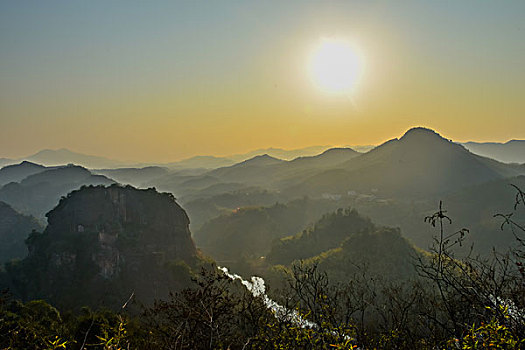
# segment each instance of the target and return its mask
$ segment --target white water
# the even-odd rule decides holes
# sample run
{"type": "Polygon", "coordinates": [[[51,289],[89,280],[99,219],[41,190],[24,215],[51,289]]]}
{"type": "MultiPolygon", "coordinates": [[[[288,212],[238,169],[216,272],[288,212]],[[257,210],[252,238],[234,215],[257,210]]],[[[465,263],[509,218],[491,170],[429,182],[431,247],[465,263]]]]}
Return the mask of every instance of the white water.
{"type": "Polygon", "coordinates": [[[288,309],[285,307],[272,300],[265,294],[265,282],[261,277],[253,276],[251,277],[251,281],[244,280],[240,275],[230,273],[226,267],[218,267],[218,269],[231,279],[234,280],[240,280],[241,282],[254,297],[261,297],[263,302],[275,315],[278,319],[292,322],[296,325],[303,327],[313,328],[317,328],[316,324],[302,318],[297,311],[288,309]]]}

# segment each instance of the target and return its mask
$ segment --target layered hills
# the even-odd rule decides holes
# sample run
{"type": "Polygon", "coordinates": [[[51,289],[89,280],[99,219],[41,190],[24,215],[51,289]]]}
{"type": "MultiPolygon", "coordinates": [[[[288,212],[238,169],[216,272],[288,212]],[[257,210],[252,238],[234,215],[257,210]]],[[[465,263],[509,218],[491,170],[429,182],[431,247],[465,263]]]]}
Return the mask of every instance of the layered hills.
{"type": "MultiPolygon", "coordinates": [[[[450,230],[472,227],[471,241],[479,241],[476,246],[484,251],[489,251],[492,245],[504,247],[514,240],[511,236],[499,233],[499,225],[493,214],[505,212],[504,203],[512,205],[511,182],[521,183],[520,174],[525,174],[525,167],[514,164],[506,164],[474,154],[461,145],[448,140],[432,130],[424,128],[415,128],[408,131],[400,138],[391,140],[364,154],[347,149],[330,149],[317,156],[297,158],[291,161],[280,160],[269,156],[260,156],[235,165],[174,180],[168,189],[180,197],[181,201],[198,224],[196,234],[210,254],[225,257],[223,253],[212,251],[220,245],[220,231],[229,237],[241,236],[247,229],[239,218],[239,214],[252,214],[260,210],[265,213],[271,198],[284,204],[306,195],[313,201],[325,200],[332,201],[333,206],[328,209],[351,206],[372,218],[378,224],[401,228],[404,236],[409,238],[416,244],[426,249],[432,242],[432,235],[422,219],[435,211],[440,200],[444,200],[445,206],[450,209],[454,222],[450,230]],[[257,206],[248,211],[231,213],[244,206],[257,206]],[[472,202],[469,198],[479,198],[483,193],[484,199],[472,202]],[[460,203],[471,203],[470,208],[460,203]]],[[[259,233],[270,240],[283,235],[285,230],[271,229],[273,234],[259,233]]],[[[262,217],[260,222],[266,222],[264,232],[268,232],[272,226],[262,217]]],[[[252,252],[258,254],[265,249],[266,245],[254,245],[263,248],[252,252]]]]}
{"type": "Polygon", "coordinates": [[[401,138],[391,140],[363,154],[347,149],[330,149],[316,156],[297,158],[291,161],[286,161],[266,155],[258,156],[234,165],[191,176],[170,175],[148,184],[172,191],[184,201],[187,185],[201,184],[201,188],[224,183],[237,183],[249,186],[259,186],[268,190],[280,191],[288,200],[305,195],[318,196],[325,194],[347,195],[349,191],[367,194],[373,193],[384,198],[434,198],[468,186],[519,175],[525,173],[525,167],[506,164],[471,153],[466,148],[447,139],[432,130],[424,128],[413,128],[405,133],[401,138]]]}
{"type": "MultiPolygon", "coordinates": [[[[38,170],[37,172],[25,177],[18,182],[11,182],[0,188],[0,200],[7,203],[17,210],[24,213],[30,214],[38,218],[44,218],[44,215],[56,205],[61,197],[73,190],[77,189],[83,185],[113,184],[115,181],[104,176],[100,175],[95,175],[83,167],[71,165],[58,167],[47,168],[43,168],[30,163],[22,163],[18,165],[9,167],[10,172],[18,171],[20,175],[17,179],[28,173],[38,170]]],[[[1,171],[7,168],[4,167],[1,171]]]]}
{"type": "Polygon", "coordinates": [[[314,175],[289,189],[294,193],[302,193],[307,192],[318,194],[325,192],[336,193],[346,193],[350,190],[355,190],[361,192],[370,192],[372,188],[379,194],[386,197],[425,198],[451,192],[470,185],[518,175],[524,171],[520,168],[508,165],[486,158],[471,153],[462,146],[444,138],[432,130],[423,128],[415,128],[408,131],[399,139],[393,139],[360,156],[353,159],[337,167],[314,175]]]}
{"type": "Polygon", "coordinates": [[[487,142],[484,143],[480,142],[467,142],[462,144],[470,151],[479,155],[495,159],[502,162],[509,163],[525,163],[525,140],[511,140],[505,143],[487,142]]]}
{"type": "Polygon", "coordinates": [[[12,259],[19,259],[24,258],[27,254],[27,248],[24,242],[25,239],[35,230],[39,231],[44,227],[33,217],[20,214],[7,204],[0,201],[0,264],[1,264],[12,259]]]}
{"type": "Polygon", "coordinates": [[[188,210],[198,227],[216,216],[230,212],[241,206],[268,206],[271,199],[284,203],[306,195],[313,199],[328,199],[338,203],[341,207],[351,205],[371,216],[375,222],[402,227],[404,234],[425,247],[432,241],[421,233],[421,218],[429,214],[440,200],[473,186],[481,186],[485,183],[499,181],[525,174],[525,166],[503,163],[474,154],[461,145],[448,140],[432,130],[424,128],[412,128],[398,139],[393,139],[365,153],[359,153],[349,149],[330,149],[316,156],[300,157],[290,161],[281,160],[267,155],[259,156],[234,165],[196,174],[168,174],[147,184],[174,193],[188,210]]]}
{"type": "Polygon", "coordinates": [[[325,251],[336,248],[347,238],[358,233],[372,231],[376,228],[369,219],[358,214],[356,210],[344,209],[340,209],[335,212],[326,214],[312,226],[295,235],[280,239],[274,243],[267,259],[274,264],[288,264],[295,260],[299,260],[313,257],[320,254],[325,251]]]}
{"type": "Polygon", "coordinates": [[[0,169],[0,187],[6,184],[13,182],[19,182],[25,178],[32,175],[39,173],[47,169],[44,166],[26,161],[24,161],[19,164],[11,165],[6,166],[0,169]]]}
{"type": "Polygon", "coordinates": [[[178,170],[185,169],[213,169],[232,165],[257,156],[267,154],[277,158],[289,160],[299,157],[308,156],[314,156],[329,148],[328,146],[312,146],[307,148],[287,150],[278,148],[273,148],[259,149],[244,153],[227,156],[219,156],[199,155],[173,162],[165,163],[147,163],[129,162],[75,152],[65,148],[57,149],[45,149],[33,154],[20,158],[15,159],[5,158],[0,158],[0,167],[26,161],[37,163],[47,166],[58,166],[66,164],[76,164],[91,169],[114,168],[160,166],[178,170]]]}
{"type": "Polygon", "coordinates": [[[128,168],[106,169],[101,169],[91,170],[92,174],[102,175],[115,180],[120,183],[129,184],[136,187],[142,187],[146,183],[147,183],[155,179],[166,175],[170,172],[167,168],[155,166],[147,166],[149,167],[137,168],[128,168]]]}
{"type": "Polygon", "coordinates": [[[339,203],[328,200],[314,200],[306,197],[285,203],[276,203],[270,206],[243,207],[209,220],[201,227],[194,230],[194,238],[200,249],[221,263],[227,261],[231,263],[244,259],[258,259],[265,256],[270,250],[272,242],[277,239],[295,234],[315,221],[324,214],[337,209],[339,203]]]}
{"type": "Polygon", "coordinates": [[[398,139],[391,140],[363,154],[348,148],[333,148],[316,155],[284,160],[265,154],[216,169],[179,169],[156,167],[88,170],[76,165],[49,167],[27,162],[0,169],[0,200],[5,201],[5,217],[18,217],[21,223],[12,218],[8,223],[19,228],[4,235],[6,251],[20,252],[7,258],[23,256],[22,241],[34,230],[27,240],[29,255],[22,261],[8,263],[1,283],[25,299],[45,298],[59,305],[121,305],[133,292],[141,301],[148,302],[186,284],[200,260],[189,230],[190,218],[198,247],[222,264],[234,266],[236,272],[268,271],[278,265],[288,268],[299,261],[318,264],[321,269],[341,280],[365,267],[375,274],[385,274],[394,278],[401,278],[412,274],[412,258],[426,253],[415,247],[429,248],[435,233],[423,218],[434,213],[440,199],[454,223],[445,229],[450,233],[463,227],[472,229],[466,241],[488,252],[493,246],[504,249],[515,239],[499,230],[501,222],[494,214],[511,212],[515,190],[510,184],[525,188],[524,165],[503,163],[478,155],[427,128],[413,128],[398,139]],[[15,210],[32,214],[42,220],[47,211],[48,226],[44,229],[30,226],[33,219],[21,216],[15,210]],[[154,186],[174,194],[159,194],[155,189],[139,190],[129,186],[115,185],[115,181],[146,187],[154,186]]]}
{"type": "MultiPolygon", "coordinates": [[[[404,237],[398,228],[392,228],[376,225],[368,218],[360,214],[355,209],[347,208],[325,214],[314,224],[297,234],[274,241],[266,261],[270,265],[284,265],[286,269],[293,265],[308,264],[317,264],[320,269],[328,274],[331,280],[335,282],[347,282],[356,275],[365,276],[369,278],[397,279],[401,280],[415,277],[414,259],[425,256],[425,252],[417,248],[404,237]]],[[[270,273],[269,279],[276,277],[270,273]]]]}

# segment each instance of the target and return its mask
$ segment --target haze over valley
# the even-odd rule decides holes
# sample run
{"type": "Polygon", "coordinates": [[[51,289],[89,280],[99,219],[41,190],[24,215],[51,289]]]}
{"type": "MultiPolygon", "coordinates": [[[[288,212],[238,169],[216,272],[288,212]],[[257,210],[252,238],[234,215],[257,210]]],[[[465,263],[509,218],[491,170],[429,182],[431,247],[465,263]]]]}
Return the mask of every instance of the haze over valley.
{"type": "Polygon", "coordinates": [[[0,8],[0,349],[72,349],[76,350],[193,349],[269,350],[276,349],[525,349],[525,75],[525,2],[436,1],[253,1],[189,2],[182,1],[68,2],[51,0],[44,2],[3,1],[0,8]]]}
{"type": "MultiPolygon", "coordinates": [[[[79,305],[116,307],[131,293],[132,299],[147,304],[169,296],[169,291],[191,289],[192,276],[212,261],[248,278],[253,275],[264,276],[269,284],[284,289],[289,276],[298,279],[297,269],[313,269],[336,282],[354,281],[365,271],[388,284],[420,279],[426,265],[417,265],[436,252],[436,234],[426,220],[437,213],[447,220],[447,234],[457,239],[455,231],[462,236],[447,249],[458,259],[468,259],[475,254],[487,259],[495,250],[502,254],[509,249],[519,249],[519,223],[525,221],[520,189],[525,187],[525,163],[505,162],[480,155],[428,128],[416,127],[365,152],[359,152],[349,148],[314,148],[286,152],[273,150],[296,158],[283,159],[258,151],[239,157],[240,161],[209,156],[196,157],[176,163],[121,168],[114,160],[108,168],[88,168],[71,162],[100,165],[104,157],[86,156],[63,150],[44,152],[43,165],[26,160],[0,168],[0,237],[2,244],[0,260],[5,265],[0,281],[14,296],[29,300],[42,298],[63,309],[75,309],[79,305]],[[437,204],[444,203],[446,211],[441,212],[437,204]]],[[[375,312],[370,311],[370,319],[361,326],[370,327],[375,312]]],[[[500,147],[499,156],[509,160],[515,149],[504,156],[500,147]]],[[[131,314],[139,312],[134,304],[129,306],[131,314]]],[[[283,302],[281,294],[271,293],[272,297],[283,302]]]]}

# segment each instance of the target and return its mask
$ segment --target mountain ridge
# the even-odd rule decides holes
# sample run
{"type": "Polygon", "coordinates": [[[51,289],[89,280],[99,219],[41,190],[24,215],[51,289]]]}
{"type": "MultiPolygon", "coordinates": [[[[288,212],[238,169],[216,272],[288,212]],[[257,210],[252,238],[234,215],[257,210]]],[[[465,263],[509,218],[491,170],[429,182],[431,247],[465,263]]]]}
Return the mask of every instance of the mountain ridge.
{"type": "Polygon", "coordinates": [[[34,163],[27,161],[23,161],[18,164],[8,165],[0,169],[0,187],[8,183],[13,182],[19,182],[28,176],[33,175],[46,170],[47,167],[34,163]]]}
{"type": "Polygon", "coordinates": [[[27,176],[19,182],[12,182],[0,188],[0,200],[4,201],[20,212],[33,215],[38,218],[43,218],[45,213],[52,209],[61,197],[73,190],[77,189],[83,185],[111,184],[115,181],[102,175],[94,175],[87,169],[83,167],[74,165],[45,168],[43,171],[27,176]]]}
{"type": "Polygon", "coordinates": [[[512,139],[504,143],[492,142],[466,142],[461,144],[472,152],[477,154],[483,156],[498,160],[505,163],[525,163],[525,140],[512,139]]]}
{"type": "Polygon", "coordinates": [[[316,174],[297,185],[296,189],[302,188],[302,191],[313,190],[318,194],[325,192],[332,193],[345,193],[351,190],[357,190],[361,192],[369,192],[374,189],[384,196],[398,195],[422,197],[436,195],[475,183],[480,183],[506,177],[519,175],[523,170],[471,153],[466,148],[443,137],[431,129],[418,127],[408,130],[402,137],[389,140],[373,149],[350,160],[335,169],[330,169],[323,173],[316,174]]]}

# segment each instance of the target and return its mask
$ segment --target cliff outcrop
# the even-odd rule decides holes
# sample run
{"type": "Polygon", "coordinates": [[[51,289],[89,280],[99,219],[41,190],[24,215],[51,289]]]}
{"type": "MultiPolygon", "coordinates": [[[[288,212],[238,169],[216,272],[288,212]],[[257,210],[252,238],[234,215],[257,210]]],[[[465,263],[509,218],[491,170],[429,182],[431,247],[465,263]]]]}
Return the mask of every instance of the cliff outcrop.
{"type": "Polygon", "coordinates": [[[48,225],[43,233],[33,233],[27,240],[29,255],[22,263],[6,265],[12,288],[24,299],[45,298],[59,305],[102,305],[113,307],[122,304],[133,292],[143,303],[167,295],[168,291],[183,287],[190,278],[192,268],[198,261],[197,252],[191,237],[188,216],[169,193],[159,193],[154,189],[140,190],[129,186],[113,185],[109,186],[89,186],[73,192],[62,198],[57,206],[47,214],[48,225]]]}

